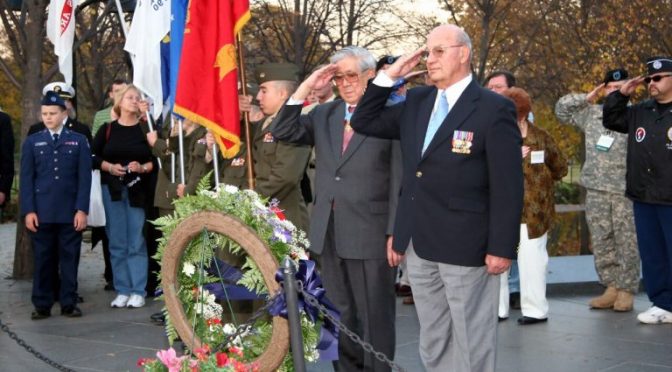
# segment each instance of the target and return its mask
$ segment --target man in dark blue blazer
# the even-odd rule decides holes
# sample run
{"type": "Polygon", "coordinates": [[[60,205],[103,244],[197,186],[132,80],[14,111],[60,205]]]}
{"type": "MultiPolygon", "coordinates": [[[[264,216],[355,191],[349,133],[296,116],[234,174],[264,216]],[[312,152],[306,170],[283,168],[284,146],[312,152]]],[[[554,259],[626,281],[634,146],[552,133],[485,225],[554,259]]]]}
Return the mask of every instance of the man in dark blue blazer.
{"type": "Polygon", "coordinates": [[[85,228],[89,205],[91,178],[91,154],[87,139],[82,135],[63,127],[68,118],[64,101],[54,92],[48,92],[42,100],[41,115],[46,129],[27,137],[22,148],[20,188],[21,214],[24,218],[26,227],[30,232],[34,253],[34,270],[32,300],[35,310],[30,317],[35,320],[49,317],[52,305],[55,301],[52,282],[57,266],[53,262],[60,261],[60,291],[59,298],[62,316],[77,317],[83,315],[77,305],[77,275],[82,236],[82,232],[85,228]]]}
{"type": "Polygon", "coordinates": [[[469,36],[461,29],[451,24],[436,27],[429,35],[426,46],[401,58],[386,70],[381,72],[369,86],[352,119],[352,127],[359,133],[379,137],[400,139],[403,155],[403,181],[395,226],[393,247],[388,253],[389,263],[395,266],[406,253],[409,275],[421,327],[420,338],[420,354],[427,371],[494,371],[499,283],[499,275],[508,269],[519,239],[519,227],[523,202],[523,181],[521,157],[522,138],[516,124],[516,112],[512,102],[481,87],[472,77],[470,69],[472,51],[469,36]],[[385,109],[385,103],[395,81],[410,72],[425,54],[428,76],[435,86],[410,89],[405,102],[385,109]]]}

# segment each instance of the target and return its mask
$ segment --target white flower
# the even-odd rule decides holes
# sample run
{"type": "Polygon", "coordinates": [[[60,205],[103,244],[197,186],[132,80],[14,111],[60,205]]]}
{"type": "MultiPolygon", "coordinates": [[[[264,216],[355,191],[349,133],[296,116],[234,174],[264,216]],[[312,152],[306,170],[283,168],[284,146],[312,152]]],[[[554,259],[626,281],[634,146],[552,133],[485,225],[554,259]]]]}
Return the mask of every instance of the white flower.
{"type": "Polygon", "coordinates": [[[233,324],[229,323],[228,323],[223,326],[223,332],[228,335],[230,335],[236,332],[236,328],[233,324]]]}
{"type": "Polygon", "coordinates": [[[192,264],[188,262],[185,262],[183,265],[182,272],[188,277],[190,277],[195,273],[196,267],[192,264]]]}
{"type": "Polygon", "coordinates": [[[234,194],[238,192],[239,190],[239,188],[233,185],[228,185],[228,184],[224,186],[224,191],[229,193],[234,194]]]}

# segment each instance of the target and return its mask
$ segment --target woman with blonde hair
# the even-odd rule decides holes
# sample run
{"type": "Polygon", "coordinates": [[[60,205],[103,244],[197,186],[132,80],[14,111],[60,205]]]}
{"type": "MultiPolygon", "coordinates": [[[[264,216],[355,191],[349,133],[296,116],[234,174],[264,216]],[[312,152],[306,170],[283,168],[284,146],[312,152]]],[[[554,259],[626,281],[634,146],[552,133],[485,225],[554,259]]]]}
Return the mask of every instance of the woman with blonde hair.
{"type": "Polygon", "coordinates": [[[119,308],[124,307],[135,308],[144,306],[148,259],[146,243],[143,233],[145,218],[145,206],[152,201],[148,200],[149,174],[153,168],[152,153],[146,138],[147,129],[146,124],[140,122],[140,108],[141,96],[139,91],[134,85],[129,85],[116,94],[113,109],[118,119],[106,124],[97,132],[93,141],[94,167],[101,170],[101,183],[107,224],[106,229],[109,240],[114,286],[118,296],[111,302],[111,307],[119,308]]]}

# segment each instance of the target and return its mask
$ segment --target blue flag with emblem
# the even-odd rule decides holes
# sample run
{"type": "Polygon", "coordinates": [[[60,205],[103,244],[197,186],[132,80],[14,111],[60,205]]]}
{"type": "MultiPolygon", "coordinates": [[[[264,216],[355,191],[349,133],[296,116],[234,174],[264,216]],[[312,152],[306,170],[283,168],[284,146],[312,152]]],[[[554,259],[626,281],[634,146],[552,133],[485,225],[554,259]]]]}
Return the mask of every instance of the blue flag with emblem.
{"type": "Polygon", "coordinates": [[[171,5],[171,21],[169,54],[169,89],[170,105],[171,109],[174,107],[178,73],[184,35],[187,11],[189,0],[172,0],[171,5]]]}

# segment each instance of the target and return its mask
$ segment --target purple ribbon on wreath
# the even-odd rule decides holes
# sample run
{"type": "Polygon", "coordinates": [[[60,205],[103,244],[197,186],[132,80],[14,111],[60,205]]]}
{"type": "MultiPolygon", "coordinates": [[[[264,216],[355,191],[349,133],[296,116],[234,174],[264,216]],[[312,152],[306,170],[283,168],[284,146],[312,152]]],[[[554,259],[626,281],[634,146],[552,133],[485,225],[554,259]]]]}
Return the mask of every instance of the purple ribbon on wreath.
{"type": "MultiPolygon", "coordinates": [[[[302,283],[303,290],[309,294],[327,309],[328,313],[338,320],[340,320],[340,313],[330,301],[325,296],[325,290],[322,286],[321,280],[316,271],[315,262],[310,260],[299,260],[299,267],[294,278],[302,283]]],[[[325,317],[323,317],[320,334],[320,338],[316,347],[322,360],[338,360],[338,343],[339,331],[335,324],[325,317]]],[[[284,292],[281,292],[274,300],[273,304],[269,307],[269,313],[273,316],[281,316],[287,319],[287,305],[284,292]]],[[[305,301],[302,293],[298,293],[299,303],[299,309],[304,311],[314,324],[319,319],[319,309],[305,301]]],[[[281,268],[276,273],[275,280],[283,286],[284,278],[281,268]]]]}

